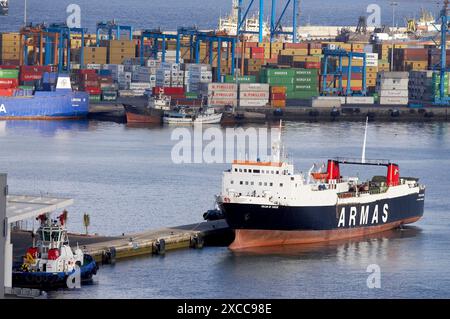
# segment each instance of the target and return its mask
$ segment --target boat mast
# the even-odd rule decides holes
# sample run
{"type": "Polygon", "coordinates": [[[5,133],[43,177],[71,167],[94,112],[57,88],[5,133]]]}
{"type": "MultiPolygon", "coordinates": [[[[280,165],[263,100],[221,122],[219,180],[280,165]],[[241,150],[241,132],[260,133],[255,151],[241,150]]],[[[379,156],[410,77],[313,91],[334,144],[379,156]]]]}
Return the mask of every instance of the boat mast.
{"type": "Polygon", "coordinates": [[[366,122],[364,138],[362,153],[361,162],[364,163],[366,162],[366,148],[367,140],[368,122],[368,117],[366,117],[366,122]]]}

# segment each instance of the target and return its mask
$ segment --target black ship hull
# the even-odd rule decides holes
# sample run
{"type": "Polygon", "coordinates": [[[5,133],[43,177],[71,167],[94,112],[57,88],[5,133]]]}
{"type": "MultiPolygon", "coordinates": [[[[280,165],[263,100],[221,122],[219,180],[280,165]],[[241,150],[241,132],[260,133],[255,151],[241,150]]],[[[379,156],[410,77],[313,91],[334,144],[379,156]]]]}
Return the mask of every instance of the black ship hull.
{"type": "Polygon", "coordinates": [[[222,203],[221,208],[230,227],[235,230],[236,238],[230,248],[238,249],[261,246],[268,246],[284,244],[299,244],[329,241],[355,237],[384,231],[417,221],[424,215],[424,189],[417,193],[394,198],[388,198],[361,204],[357,203],[333,206],[324,206],[296,207],[268,205],[222,203]]]}

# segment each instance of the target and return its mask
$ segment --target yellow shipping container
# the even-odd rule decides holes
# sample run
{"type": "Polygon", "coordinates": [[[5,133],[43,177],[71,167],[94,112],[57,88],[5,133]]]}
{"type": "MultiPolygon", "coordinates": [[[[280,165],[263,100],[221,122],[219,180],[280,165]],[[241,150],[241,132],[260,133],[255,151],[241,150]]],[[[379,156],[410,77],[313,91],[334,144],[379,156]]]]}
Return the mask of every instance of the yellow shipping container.
{"type": "Polygon", "coordinates": [[[377,73],[378,71],[378,67],[366,67],[366,72],[369,73],[377,73]]]}
{"type": "Polygon", "coordinates": [[[414,71],[427,70],[428,68],[428,61],[405,61],[404,63],[405,71],[414,71]]]}
{"type": "MultiPolygon", "coordinates": [[[[363,59],[359,59],[353,58],[352,61],[352,66],[363,66],[363,59]]],[[[348,58],[343,58],[342,63],[343,66],[348,66],[349,64],[348,58]]]]}
{"type": "Polygon", "coordinates": [[[367,79],[366,82],[367,87],[375,87],[376,85],[376,79],[367,79]]]}
{"type": "Polygon", "coordinates": [[[376,79],[377,77],[377,73],[369,72],[371,73],[366,73],[366,79],[376,79]]]}
{"type": "Polygon", "coordinates": [[[319,56],[294,56],[293,59],[294,62],[321,62],[321,57],[319,56]]]}
{"type": "Polygon", "coordinates": [[[322,53],[322,49],[310,49],[309,51],[309,55],[321,55],[322,53]]]}
{"type": "Polygon", "coordinates": [[[109,47],[112,48],[135,48],[136,44],[136,41],[134,40],[113,40],[109,41],[109,47]]]}
{"type": "Polygon", "coordinates": [[[5,41],[20,41],[20,33],[16,32],[10,32],[8,33],[3,33],[1,34],[1,38],[2,42],[5,41]]]}

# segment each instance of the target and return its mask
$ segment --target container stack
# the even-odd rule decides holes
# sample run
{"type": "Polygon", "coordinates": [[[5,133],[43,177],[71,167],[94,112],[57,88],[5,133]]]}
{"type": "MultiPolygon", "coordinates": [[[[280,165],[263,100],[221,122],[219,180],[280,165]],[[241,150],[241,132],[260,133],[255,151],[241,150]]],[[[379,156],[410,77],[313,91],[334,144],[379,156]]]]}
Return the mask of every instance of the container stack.
{"type": "MultiPolygon", "coordinates": [[[[84,65],[91,64],[106,64],[107,62],[107,48],[105,47],[84,47],[84,65]]],[[[79,49],[72,50],[73,58],[77,61],[79,61],[81,57],[81,54],[79,49]]]]}
{"type": "Polygon", "coordinates": [[[378,59],[378,53],[366,53],[366,85],[368,89],[374,91],[376,86],[376,81],[377,77],[379,60],[378,59]]]}
{"type": "Polygon", "coordinates": [[[15,91],[18,87],[19,83],[19,71],[16,69],[2,66],[0,69],[0,96],[13,96],[15,91]]]}
{"type": "Polygon", "coordinates": [[[377,90],[379,98],[379,103],[382,105],[407,105],[409,101],[408,98],[408,94],[409,76],[408,72],[382,72],[378,74],[377,83],[377,90]]]}
{"type": "Polygon", "coordinates": [[[187,75],[186,87],[188,92],[195,92],[199,94],[207,95],[209,89],[208,84],[212,82],[212,77],[211,66],[206,64],[186,64],[185,67],[185,71],[187,75]]]}
{"type": "Polygon", "coordinates": [[[20,59],[19,53],[20,54],[20,33],[2,33],[1,36],[0,43],[1,63],[4,65],[11,65],[18,66],[20,59]]]}
{"type": "Polygon", "coordinates": [[[239,84],[239,105],[242,107],[265,107],[269,103],[270,93],[270,84],[239,84]]]}
{"type": "Polygon", "coordinates": [[[270,99],[272,107],[277,108],[285,108],[286,106],[286,87],[282,86],[272,86],[270,89],[270,99]]]}
{"type": "Polygon", "coordinates": [[[125,59],[133,58],[136,57],[136,44],[134,40],[110,40],[108,48],[108,63],[113,64],[122,64],[125,59]]]}
{"type": "Polygon", "coordinates": [[[286,86],[286,99],[308,99],[315,96],[318,96],[319,92],[318,89],[319,85],[318,80],[318,69],[263,69],[261,76],[262,82],[268,83],[272,86],[286,86]]]}
{"type": "MultiPolygon", "coordinates": [[[[257,83],[256,78],[256,76],[246,75],[242,76],[238,76],[237,81],[237,83],[257,83]]],[[[224,82],[227,83],[236,83],[236,77],[232,75],[226,75],[224,78],[224,82]]]]}
{"type": "Polygon", "coordinates": [[[78,77],[79,89],[88,93],[89,93],[89,97],[90,101],[95,102],[99,102],[101,99],[102,90],[101,92],[100,84],[98,79],[98,75],[95,70],[91,69],[82,69],[78,71],[78,77]]]}
{"type": "Polygon", "coordinates": [[[439,86],[437,87],[433,84],[436,80],[434,76],[434,71],[411,71],[409,78],[409,100],[432,101],[435,95],[439,95],[439,86]]]}
{"type": "Polygon", "coordinates": [[[424,70],[428,68],[428,49],[424,48],[404,48],[398,49],[394,48],[394,69],[397,71],[411,71],[424,70]]]}
{"type": "Polygon", "coordinates": [[[220,106],[237,106],[237,85],[230,83],[209,83],[207,87],[208,87],[208,105],[213,107],[220,106]]]}
{"type": "MultiPolygon", "coordinates": [[[[432,92],[433,98],[436,97],[440,97],[440,85],[441,81],[440,74],[439,72],[434,72],[432,75],[432,92]]],[[[444,94],[446,97],[450,96],[449,91],[449,83],[450,85],[449,78],[449,74],[447,71],[444,78],[444,94]]]]}
{"type": "Polygon", "coordinates": [[[180,68],[180,64],[168,62],[163,62],[165,63],[161,63],[160,68],[156,70],[156,76],[155,80],[156,82],[156,86],[165,87],[184,87],[184,72],[180,68]]]}
{"type": "Polygon", "coordinates": [[[44,73],[47,72],[51,72],[52,70],[51,66],[28,66],[24,65],[20,67],[20,82],[24,84],[25,85],[34,85],[39,81],[42,79],[44,73]]]}

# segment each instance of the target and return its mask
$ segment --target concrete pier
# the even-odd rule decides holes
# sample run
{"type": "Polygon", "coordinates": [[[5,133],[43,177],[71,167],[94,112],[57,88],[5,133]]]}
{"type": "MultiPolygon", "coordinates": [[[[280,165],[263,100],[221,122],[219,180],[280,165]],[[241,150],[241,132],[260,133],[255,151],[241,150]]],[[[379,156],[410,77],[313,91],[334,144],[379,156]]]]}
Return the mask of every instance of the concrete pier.
{"type": "MultiPolygon", "coordinates": [[[[142,255],[163,254],[167,251],[178,249],[193,248],[202,248],[203,245],[210,246],[228,246],[234,238],[233,232],[223,219],[218,221],[204,222],[196,224],[145,231],[138,233],[112,237],[98,236],[87,236],[74,234],[70,234],[69,238],[71,246],[79,245],[85,252],[93,256],[98,263],[113,263],[118,260],[142,255]]],[[[30,232],[19,231],[12,234],[12,240],[14,247],[14,256],[16,261],[20,261],[25,251],[31,244],[32,240],[30,232]]]]}

